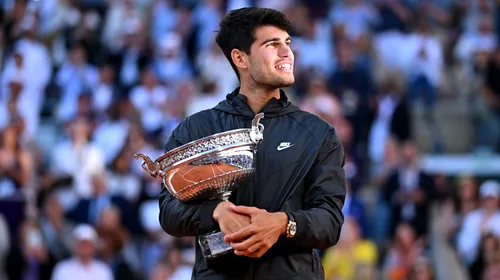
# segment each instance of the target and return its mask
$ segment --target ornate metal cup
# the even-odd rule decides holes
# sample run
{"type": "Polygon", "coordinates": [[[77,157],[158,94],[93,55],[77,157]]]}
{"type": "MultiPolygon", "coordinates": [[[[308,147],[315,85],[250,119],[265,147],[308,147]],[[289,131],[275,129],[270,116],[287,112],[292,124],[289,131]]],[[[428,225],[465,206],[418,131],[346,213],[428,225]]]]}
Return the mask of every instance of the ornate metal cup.
{"type": "MultiPolygon", "coordinates": [[[[196,140],[176,148],[162,155],[153,162],[147,155],[138,153],[133,156],[143,159],[142,167],[152,177],[162,179],[165,187],[175,198],[185,202],[189,201],[193,202],[216,199],[227,200],[233,191],[254,173],[254,156],[257,145],[263,138],[264,127],[259,121],[265,114],[259,113],[255,117],[250,128],[232,130],[216,134],[196,140]]],[[[197,237],[205,259],[211,259],[233,251],[231,246],[223,241],[223,233],[217,231],[197,237]]]]}

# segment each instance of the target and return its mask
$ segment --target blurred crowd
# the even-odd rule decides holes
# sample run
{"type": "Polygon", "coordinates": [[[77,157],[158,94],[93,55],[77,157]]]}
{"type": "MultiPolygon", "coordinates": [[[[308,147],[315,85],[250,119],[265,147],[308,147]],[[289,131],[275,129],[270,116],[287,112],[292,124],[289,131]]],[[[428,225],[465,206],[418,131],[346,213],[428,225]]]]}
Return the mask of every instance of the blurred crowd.
{"type": "Polygon", "coordinates": [[[291,100],[303,109],[318,115],[335,127],[346,151],[345,173],[348,192],[343,210],[346,218],[339,245],[321,253],[327,280],[374,279],[437,279],[431,253],[430,226],[435,208],[444,218],[443,228],[451,245],[473,279],[500,279],[500,186],[496,178],[480,178],[468,173],[455,179],[425,172],[418,159],[422,153],[446,153],[447,148],[435,116],[436,109],[444,99],[470,104],[475,129],[472,150],[500,151],[500,62],[498,4],[493,0],[315,0],[1,0],[0,60],[0,279],[190,279],[194,261],[193,238],[174,238],[163,231],[158,223],[160,182],[151,179],[132,156],[139,151],[155,158],[163,153],[164,145],[172,130],[187,116],[215,105],[238,85],[237,77],[214,40],[220,19],[231,9],[247,6],[269,7],[284,11],[291,20],[296,84],[285,90],[291,100]],[[420,132],[413,127],[415,111],[422,111],[426,130],[432,135],[430,149],[422,152],[414,136],[420,132]]]}

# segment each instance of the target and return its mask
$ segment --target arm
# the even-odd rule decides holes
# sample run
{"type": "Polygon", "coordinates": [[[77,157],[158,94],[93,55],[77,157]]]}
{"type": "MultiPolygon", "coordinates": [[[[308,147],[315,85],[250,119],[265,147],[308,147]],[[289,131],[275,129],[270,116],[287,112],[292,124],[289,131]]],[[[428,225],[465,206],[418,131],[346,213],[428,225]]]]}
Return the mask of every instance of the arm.
{"type": "Polygon", "coordinates": [[[457,249],[464,262],[469,265],[474,261],[478,248],[480,241],[480,235],[478,227],[479,223],[476,221],[478,217],[472,214],[468,214],[464,219],[463,223],[459,232],[458,231],[457,245],[457,249]]]}
{"type": "Polygon", "coordinates": [[[279,237],[285,235],[288,222],[288,215],[292,216],[296,223],[297,230],[294,237],[285,241],[292,246],[310,249],[314,248],[323,249],[329,248],[338,242],[342,225],[344,221],[342,210],[346,193],[344,167],[344,153],[343,148],[332,127],[326,140],[320,148],[315,161],[305,178],[305,184],[306,188],[304,198],[305,210],[300,210],[288,213],[280,212],[269,213],[265,210],[254,207],[240,206],[231,206],[232,210],[236,213],[251,216],[251,221],[250,225],[242,228],[238,231],[225,236],[225,242],[231,243],[236,255],[259,258],[276,243],[279,237]]]}
{"type": "Polygon", "coordinates": [[[495,108],[500,107],[500,99],[494,92],[488,84],[484,85],[484,94],[483,94],[486,101],[489,106],[495,108]]]}
{"type": "MultiPolygon", "coordinates": [[[[220,201],[207,201],[202,204],[189,204],[176,199],[170,194],[166,188],[163,187],[159,199],[160,213],[159,217],[160,223],[165,232],[173,236],[179,237],[188,236],[194,236],[209,232],[219,228],[213,219],[213,212],[220,201]]],[[[184,121],[174,131],[170,137],[166,145],[166,150],[168,151],[189,142],[190,138],[187,126],[184,121]]]]}
{"type": "Polygon", "coordinates": [[[297,231],[295,237],[290,240],[294,245],[304,247],[323,249],[333,246],[338,242],[340,232],[344,219],[342,211],[346,193],[343,165],[344,165],[344,152],[343,147],[340,142],[333,129],[331,129],[326,141],[321,147],[317,156],[316,161],[306,177],[306,186],[309,186],[305,194],[305,205],[307,210],[299,210],[291,213],[295,219],[297,226],[297,231]]]}

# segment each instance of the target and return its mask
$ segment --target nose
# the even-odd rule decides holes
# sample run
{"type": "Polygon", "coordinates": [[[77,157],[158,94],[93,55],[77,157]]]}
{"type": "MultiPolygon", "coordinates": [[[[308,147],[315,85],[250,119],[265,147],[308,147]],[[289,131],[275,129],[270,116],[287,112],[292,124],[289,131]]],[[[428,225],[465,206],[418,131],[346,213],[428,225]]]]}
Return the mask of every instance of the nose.
{"type": "Polygon", "coordinates": [[[293,58],[293,52],[290,46],[286,44],[282,44],[281,43],[280,48],[278,52],[278,55],[283,58],[293,58]]]}

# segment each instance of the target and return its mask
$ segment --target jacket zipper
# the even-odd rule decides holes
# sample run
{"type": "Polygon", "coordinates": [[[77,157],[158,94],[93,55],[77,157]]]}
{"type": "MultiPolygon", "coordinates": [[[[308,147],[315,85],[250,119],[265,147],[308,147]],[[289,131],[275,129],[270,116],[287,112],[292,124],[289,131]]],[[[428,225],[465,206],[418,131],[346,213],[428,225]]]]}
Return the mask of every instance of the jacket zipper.
{"type": "Polygon", "coordinates": [[[252,206],[256,206],[255,203],[256,190],[258,182],[258,153],[259,145],[261,144],[256,144],[256,146],[254,152],[253,160],[254,170],[254,179],[251,197],[251,204],[252,206]]]}
{"type": "Polygon", "coordinates": [[[253,166],[254,170],[253,177],[253,185],[251,191],[250,198],[249,196],[250,202],[250,206],[256,206],[255,204],[256,190],[258,182],[258,152],[261,142],[258,142],[255,147],[254,151],[253,152],[253,166]]]}
{"type": "MultiPolygon", "coordinates": [[[[257,186],[258,188],[258,173],[259,175],[258,168],[258,152],[261,142],[258,142],[255,147],[253,159],[254,174],[252,190],[250,197],[251,203],[250,205],[256,207],[255,201],[257,186]]],[[[255,277],[256,274],[255,269],[255,265],[252,265],[252,273],[253,279],[257,280],[255,277]]]]}
{"type": "Polygon", "coordinates": [[[317,270],[317,264],[316,253],[313,248],[312,255],[312,266],[313,272],[316,272],[317,270]]]}

